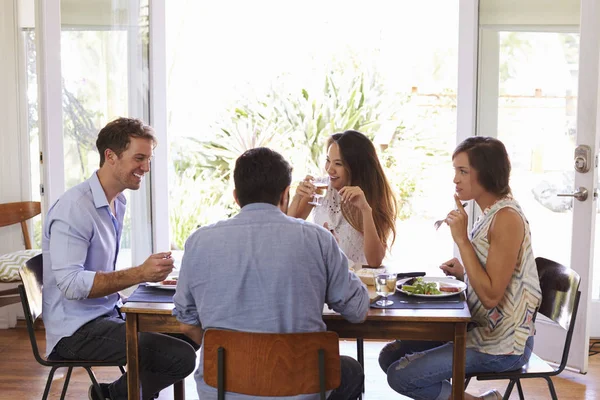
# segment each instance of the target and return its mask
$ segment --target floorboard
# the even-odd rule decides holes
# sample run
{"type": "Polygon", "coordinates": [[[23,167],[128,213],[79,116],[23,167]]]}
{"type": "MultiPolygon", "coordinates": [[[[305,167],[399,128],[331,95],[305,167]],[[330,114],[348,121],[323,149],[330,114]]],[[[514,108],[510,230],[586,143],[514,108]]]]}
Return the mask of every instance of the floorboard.
{"type": "MultiPolygon", "coordinates": [[[[23,327],[18,329],[0,330],[0,400],[16,399],[21,400],[37,400],[41,398],[49,369],[38,364],[33,356],[27,332],[23,327]]],[[[588,373],[584,375],[567,371],[553,379],[560,400],[593,400],[600,399],[600,354],[590,356],[588,373]]],[[[386,377],[379,368],[377,361],[378,354],[384,343],[375,341],[365,341],[365,355],[366,385],[365,400],[395,399],[408,399],[392,391],[387,384],[386,377]]],[[[87,398],[87,392],[90,384],[88,376],[83,369],[77,369],[72,375],[66,399],[79,400],[87,398]]],[[[538,379],[531,379],[523,382],[525,395],[528,400],[545,400],[550,397],[544,380],[538,379]]],[[[480,394],[491,387],[503,391],[507,384],[501,381],[489,382],[473,381],[469,386],[469,393],[480,394]]],[[[101,382],[109,382],[120,375],[118,368],[95,368],[96,375],[101,382]]],[[[58,371],[53,383],[49,399],[59,399],[65,372],[58,371]]],[[[198,399],[194,380],[191,376],[186,379],[186,400],[198,399]]],[[[340,353],[356,357],[356,344],[352,341],[341,341],[340,353]]],[[[163,400],[172,400],[172,389],[168,388],[162,391],[159,398],[163,400]]],[[[38,344],[44,349],[45,344],[43,331],[37,331],[38,344]]],[[[516,389],[510,399],[518,399],[516,389]]]]}

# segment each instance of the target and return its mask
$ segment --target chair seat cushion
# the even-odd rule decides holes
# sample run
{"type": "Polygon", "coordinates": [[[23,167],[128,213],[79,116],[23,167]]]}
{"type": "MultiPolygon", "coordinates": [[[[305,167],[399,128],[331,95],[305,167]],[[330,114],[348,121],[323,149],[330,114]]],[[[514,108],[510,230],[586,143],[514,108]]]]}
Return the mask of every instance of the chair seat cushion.
{"type": "Polygon", "coordinates": [[[20,279],[18,271],[23,264],[31,258],[41,253],[41,250],[37,249],[32,249],[30,250],[22,250],[0,255],[0,282],[8,282],[19,281],[20,279]]]}

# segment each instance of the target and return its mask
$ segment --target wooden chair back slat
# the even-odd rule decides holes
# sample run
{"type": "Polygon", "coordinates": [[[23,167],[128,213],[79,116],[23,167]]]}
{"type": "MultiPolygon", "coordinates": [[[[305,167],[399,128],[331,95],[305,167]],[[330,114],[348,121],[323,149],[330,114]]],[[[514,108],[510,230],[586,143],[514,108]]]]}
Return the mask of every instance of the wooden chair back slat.
{"type": "Polygon", "coordinates": [[[27,202],[17,202],[0,204],[0,227],[2,227],[20,223],[24,239],[25,247],[27,249],[31,249],[32,247],[30,238],[26,222],[27,220],[41,214],[41,202],[25,201],[27,202]]]}
{"type": "Polygon", "coordinates": [[[340,386],[341,370],[339,351],[339,338],[335,332],[292,333],[282,334],[258,333],[210,329],[205,332],[203,342],[204,364],[204,380],[209,386],[218,387],[218,348],[224,348],[224,391],[257,396],[290,396],[302,394],[320,393],[318,349],[323,349],[325,356],[325,390],[331,390],[340,386]]]}

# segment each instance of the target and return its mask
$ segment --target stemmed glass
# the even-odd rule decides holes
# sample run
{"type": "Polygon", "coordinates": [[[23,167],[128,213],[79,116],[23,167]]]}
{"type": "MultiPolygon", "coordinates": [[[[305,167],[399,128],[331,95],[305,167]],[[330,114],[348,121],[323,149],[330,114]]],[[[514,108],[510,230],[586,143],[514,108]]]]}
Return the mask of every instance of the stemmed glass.
{"type": "Polygon", "coordinates": [[[323,199],[326,194],[329,182],[329,177],[319,177],[315,178],[312,182],[316,189],[315,193],[312,196],[312,200],[307,203],[316,206],[321,206],[323,203],[323,199]]]}
{"type": "Polygon", "coordinates": [[[382,299],[377,301],[376,304],[383,307],[389,306],[393,304],[393,301],[387,299],[388,296],[394,294],[396,290],[397,278],[397,274],[384,273],[386,274],[379,274],[375,277],[375,281],[376,293],[382,297],[382,299]]]}

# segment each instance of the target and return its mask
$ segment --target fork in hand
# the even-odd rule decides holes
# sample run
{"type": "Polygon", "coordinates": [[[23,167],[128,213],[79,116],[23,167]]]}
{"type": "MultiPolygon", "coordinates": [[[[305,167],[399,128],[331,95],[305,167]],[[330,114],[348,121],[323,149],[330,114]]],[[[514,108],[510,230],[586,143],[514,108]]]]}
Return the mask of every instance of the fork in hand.
{"type": "MultiPolygon", "coordinates": [[[[445,222],[445,219],[440,219],[442,220],[435,221],[434,223],[434,227],[437,231],[441,225],[445,222]]],[[[468,203],[462,203],[463,208],[466,207],[468,203]]]]}

